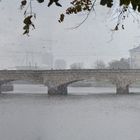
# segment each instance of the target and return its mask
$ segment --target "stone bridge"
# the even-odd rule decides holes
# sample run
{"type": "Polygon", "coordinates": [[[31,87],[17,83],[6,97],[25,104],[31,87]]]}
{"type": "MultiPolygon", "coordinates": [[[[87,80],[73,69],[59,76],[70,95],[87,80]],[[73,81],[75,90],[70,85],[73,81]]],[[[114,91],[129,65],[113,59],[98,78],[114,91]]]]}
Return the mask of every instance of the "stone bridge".
{"type": "Polygon", "coordinates": [[[31,81],[32,83],[36,83],[43,84],[47,86],[48,86],[48,94],[51,95],[66,95],[67,93],[67,86],[72,83],[79,81],[91,79],[102,80],[109,80],[112,84],[116,85],[116,93],[121,94],[128,94],[129,92],[129,88],[130,84],[134,83],[139,80],[140,80],[140,69],[77,69],[73,70],[67,69],[65,70],[0,70],[0,88],[1,86],[1,85],[10,81],[23,80],[31,81]]]}

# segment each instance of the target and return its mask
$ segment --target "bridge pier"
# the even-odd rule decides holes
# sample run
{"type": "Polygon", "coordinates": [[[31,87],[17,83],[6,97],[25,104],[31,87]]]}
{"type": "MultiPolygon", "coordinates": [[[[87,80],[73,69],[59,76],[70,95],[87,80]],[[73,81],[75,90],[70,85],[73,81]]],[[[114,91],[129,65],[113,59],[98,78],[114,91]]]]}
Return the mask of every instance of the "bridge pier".
{"type": "Polygon", "coordinates": [[[51,95],[67,95],[67,86],[66,85],[62,85],[60,86],[52,87],[48,87],[48,94],[51,95]]]}
{"type": "Polygon", "coordinates": [[[116,94],[129,94],[129,85],[125,85],[127,86],[116,86],[116,94]]]}

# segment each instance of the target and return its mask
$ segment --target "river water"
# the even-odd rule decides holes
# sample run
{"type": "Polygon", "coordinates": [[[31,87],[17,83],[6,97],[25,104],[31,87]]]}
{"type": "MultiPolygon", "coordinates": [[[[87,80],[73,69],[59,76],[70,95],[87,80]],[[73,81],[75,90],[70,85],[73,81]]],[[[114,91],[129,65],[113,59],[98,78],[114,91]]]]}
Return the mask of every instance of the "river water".
{"type": "MultiPolygon", "coordinates": [[[[115,88],[73,88],[69,87],[69,96],[49,96],[44,93],[48,90],[41,85],[37,86],[15,85],[15,94],[11,93],[5,93],[0,96],[0,140],[140,140],[140,94],[120,95],[115,95],[115,88]],[[43,94],[38,94],[39,92],[43,94]]],[[[134,92],[135,91],[140,92],[140,89],[130,89],[134,92]]]]}

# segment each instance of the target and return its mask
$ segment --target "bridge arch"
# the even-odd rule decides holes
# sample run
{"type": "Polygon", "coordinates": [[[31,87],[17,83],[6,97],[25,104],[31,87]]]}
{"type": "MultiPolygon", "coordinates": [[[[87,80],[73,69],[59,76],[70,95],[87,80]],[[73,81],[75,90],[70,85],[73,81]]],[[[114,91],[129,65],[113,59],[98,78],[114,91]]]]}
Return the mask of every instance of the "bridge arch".
{"type": "Polygon", "coordinates": [[[74,77],[73,79],[73,77],[68,79],[64,77],[64,79],[60,79],[62,80],[57,82],[55,80],[54,84],[53,82],[49,85],[48,86],[48,94],[51,95],[67,95],[68,93],[67,89],[68,85],[69,85],[75,82],[86,80],[93,79],[93,78],[97,80],[101,79],[102,80],[108,79],[110,82],[112,84],[116,86],[116,93],[119,94],[128,94],[129,92],[129,86],[137,80],[134,78],[129,77],[128,75],[124,75],[116,74],[115,76],[113,75],[106,77],[107,76],[101,76],[101,78],[98,76],[97,78],[96,75],[91,76],[93,77],[85,76],[81,77],[83,78],[78,77],[74,77]]]}
{"type": "Polygon", "coordinates": [[[62,83],[58,85],[50,85],[52,86],[48,85],[47,84],[48,88],[48,94],[51,95],[67,95],[68,93],[68,88],[67,90],[68,85],[69,85],[76,82],[86,80],[84,79],[79,79],[77,80],[73,80],[68,82],[62,83]]]}

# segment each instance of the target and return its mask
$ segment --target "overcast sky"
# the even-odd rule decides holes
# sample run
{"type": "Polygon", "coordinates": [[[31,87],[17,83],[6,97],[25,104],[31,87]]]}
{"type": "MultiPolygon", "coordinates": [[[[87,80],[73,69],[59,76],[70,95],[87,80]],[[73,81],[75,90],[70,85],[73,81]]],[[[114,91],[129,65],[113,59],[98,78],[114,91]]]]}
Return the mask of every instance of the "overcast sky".
{"type": "Polygon", "coordinates": [[[0,51],[0,69],[11,68],[17,65],[22,65],[23,61],[20,61],[25,58],[26,52],[34,51],[35,52],[47,52],[50,48],[52,51],[55,59],[65,59],[68,65],[74,62],[82,62],[88,67],[93,64],[97,60],[103,60],[107,63],[113,59],[119,59],[122,57],[129,58],[129,49],[133,48],[139,44],[140,30],[140,26],[138,23],[134,23],[132,18],[127,19],[125,25],[125,30],[120,30],[114,33],[112,38],[112,34],[111,29],[115,26],[113,17],[110,17],[111,13],[110,9],[96,5],[96,10],[96,14],[93,12],[82,26],[77,29],[72,30],[70,28],[75,26],[82,21],[85,16],[86,15],[82,14],[75,16],[67,16],[64,23],[58,23],[57,21],[60,13],[64,12],[65,3],[63,3],[63,8],[56,7],[55,5],[47,9],[47,2],[42,4],[38,4],[37,2],[34,2],[33,9],[37,14],[37,18],[34,22],[36,27],[36,29],[30,32],[30,37],[24,36],[22,35],[23,31],[22,29],[23,25],[23,11],[19,11],[20,1],[18,0],[2,0],[0,4],[0,51]]]}

